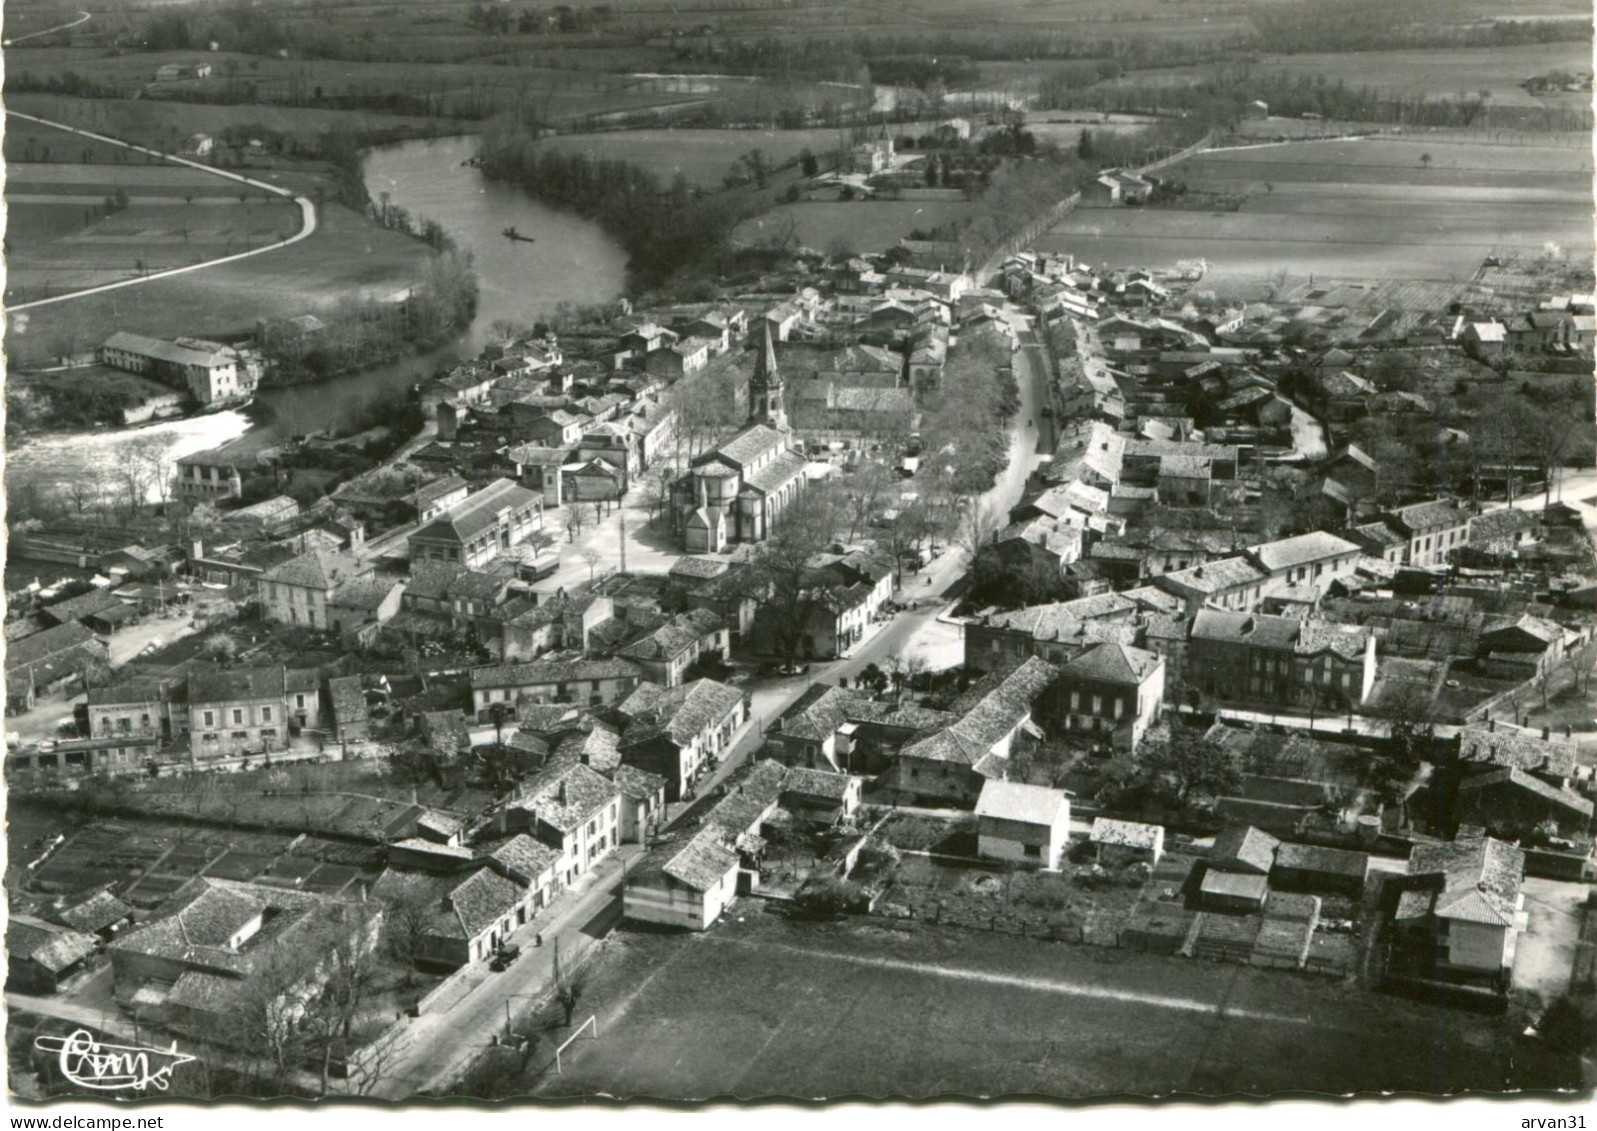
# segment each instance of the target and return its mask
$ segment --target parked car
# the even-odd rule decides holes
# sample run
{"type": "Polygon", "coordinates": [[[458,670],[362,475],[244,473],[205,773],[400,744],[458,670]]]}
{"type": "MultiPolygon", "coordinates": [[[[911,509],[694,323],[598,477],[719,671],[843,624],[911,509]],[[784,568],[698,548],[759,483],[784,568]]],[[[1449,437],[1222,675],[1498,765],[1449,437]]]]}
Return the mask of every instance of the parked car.
{"type": "Polygon", "coordinates": [[[503,972],[520,957],[520,947],[515,944],[503,944],[495,953],[490,963],[490,969],[495,972],[503,972]]]}

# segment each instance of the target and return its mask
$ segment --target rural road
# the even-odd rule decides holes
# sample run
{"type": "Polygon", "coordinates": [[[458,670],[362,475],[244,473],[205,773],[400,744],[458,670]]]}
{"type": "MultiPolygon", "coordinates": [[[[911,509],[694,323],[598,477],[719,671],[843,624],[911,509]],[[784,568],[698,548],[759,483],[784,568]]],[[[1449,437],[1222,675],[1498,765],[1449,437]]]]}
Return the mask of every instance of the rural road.
{"type": "Polygon", "coordinates": [[[13,313],[163,279],[249,258],[286,247],[309,237],[317,229],[317,213],[314,203],[306,197],[296,196],[289,190],[236,173],[212,167],[200,162],[161,153],[143,146],[34,116],[12,109],[6,109],[7,116],[67,132],[82,137],[160,158],[167,162],[192,168],[214,176],[242,184],[293,200],[301,208],[302,228],[286,240],[195,264],[152,272],[148,274],[50,297],[13,305],[8,309],[13,313]]]}
{"type": "Polygon", "coordinates": [[[78,18],[67,23],[16,37],[0,40],[0,46],[9,46],[81,25],[92,17],[89,12],[80,12],[78,18]]]}

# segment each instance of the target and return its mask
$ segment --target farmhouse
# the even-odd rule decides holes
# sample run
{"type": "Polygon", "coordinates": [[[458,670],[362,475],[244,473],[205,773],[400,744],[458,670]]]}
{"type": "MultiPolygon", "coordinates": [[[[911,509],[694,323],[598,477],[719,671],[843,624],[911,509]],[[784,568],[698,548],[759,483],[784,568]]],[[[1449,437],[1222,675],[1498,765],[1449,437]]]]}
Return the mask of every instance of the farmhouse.
{"type": "Polygon", "coordinates": [[[1437,971],[1484,975],[1503,975],[1513,964],[1518,934],[1524,925],[1524,896],[1521,890],[1526,854],[1520,849],[1491,837],[1435,844],[1416,845],[1411,851],[1403,890],[1396,907],[1395,924],[1399,938],[1433,963],[1437,971]]]}

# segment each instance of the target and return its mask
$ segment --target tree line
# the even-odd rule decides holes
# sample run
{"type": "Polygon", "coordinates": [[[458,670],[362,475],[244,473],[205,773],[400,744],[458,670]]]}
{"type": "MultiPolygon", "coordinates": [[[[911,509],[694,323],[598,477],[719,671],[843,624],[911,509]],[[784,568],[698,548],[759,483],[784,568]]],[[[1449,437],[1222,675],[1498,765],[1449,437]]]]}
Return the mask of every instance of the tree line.
{"type": "Polygon", "coordinates": [[[519,185],[531,194],[597,220],[629,254],[629,290],[636,294],[672,289],[686,294],[706,284],[726,261],[731,233],[742,216],[737,201],[693,188],[680,173],[667,185],[652,172],[628,161],[595,158],[539,145],[536,138],[512,127],[500,127],[485,134],[478,156],[485,176],[519,185]]]}

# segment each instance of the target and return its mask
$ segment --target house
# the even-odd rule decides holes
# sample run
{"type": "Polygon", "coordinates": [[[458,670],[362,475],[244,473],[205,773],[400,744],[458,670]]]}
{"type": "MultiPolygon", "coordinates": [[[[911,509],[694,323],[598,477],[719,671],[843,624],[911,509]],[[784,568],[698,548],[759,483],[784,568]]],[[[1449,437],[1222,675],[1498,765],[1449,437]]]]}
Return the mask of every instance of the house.
{"type": "Polygon", "coordinates": [[[849,151],[849,170],[855,174],[874,175],[887,171],[892,165],[894,157],[894,139],[888,135],[884,125],[877,138],[861,142],[852,146],[849,151]]]}
{"type": "Polygon", "coordinates": [[[393,619],[400,611],[405,585],[391,578],[382,579],[367,578],[344,580],[332,593],[327,602],[328,627],[340,634],[345,644],[350,646],[369,647],[375,640],[379,628],[393,619]]]}
{"type": "Polygon", "coordinates": [[[1047,870],[1058,870],[1069,836],[1069,800],[1063,790],[996,779],[984,781],[975,809],[979,856],[1016,863],[1033,864],[1047,870]]]}
{"type": "Polygon", "coordinates": [[[1118,750],[1135,751],[1147,730],[1159,717],[1165,690],[1165,661],[1157,654],[1134,646],[1107,642],[1096,645],[1060,666],[1055,694],[1067,731],[1083,733],[1094,741],[1105,740],[1118,750]]]}
{"type": "Polygon", "coordinates": [[[1324,595],[1333,581],[1352,575],[1361,550],[1359,545],[1323,530],[1250,546],[1246,552],[1252,563],[1269,577],[1265,593],[1295,586],[1307,586],[1324,595]]]}
{"type": "Polygon", "coordinates": [[[1129,624],[1140,606],[1125,594],[1105,593],[1067,601],[1028,606],[1003,612],[980,614],[968,619],[965,628],[965,666],[984,673],[1016,663],[1031,655],[1058,664],[1097,644],[1109,641],[1134,642],[1135,628],[1129,624]]]}
{"type": "Polygon", "coordinates": [[[1362,705],[1373,687],[1376,671],[1376,636],[1369,626],[1205,608],[1196,613],[1188,643],[1186,667],[1195,688],[1223,699],[1329,710],[1362,705]]]}
{"type": "Polygon", "coordinates": [[[1483,322],[1471,322],[1466,325],[1463,335],[1465,349],[1472,356],[1484,362],[1489,362],[1501,357],[1508,348],[1507,328],[1499,321],[1494,320],[1483,322]]]}
{"type": "Polygon", "coordinates": [[[731,751],[735,738],[749,717],[749,699],[740,689],[703,678],[684,685],[666,687],[644,682],[617,707],[630,720],[620,739],[621,761],[665,778],[668,801],[678,801],[691,792],[694,783],[731,751]]]}
{"type": "Polygon", "coordinates": [[[666,687],[675,687],[681,684],[687,670],[703,659],[714,658],[723,663],[727,660],[730,648],[729,631],[719,616],[705,609],[695,609],[673,617],[668,621],[618,650],[617,657],[635,665],[645,678],[666,687]]]}
{"type": "Polygon", "coordinates": [[[545,661],[474,668],[470,677],[474,713],[478,721],[484,723],[491,721],[491,708],[494,703],[507,703],[514,709],[524,700],[530,703],[584,703],[594,706],[616,703],[632,692],[642,678],[641,669],[624,659],[587,659],[566,661],[545,661]]]}
{"type": "Polygon", "coordinates": [[[87,593],[47,606],[39,611],[42,617],[55,624],[80,623],[100,636],[111,636],[120,628],[138,618],[138,608],[125,602],[108,590],[96,588],[87,593]]]}
{"type": "Polygon", "coordinates": [[[1465,775],[1511,768],[1530,774],[1560,789],[1569,786],[1577,775],[1578,760],[1576,744],[1562,739],[1546,738],[1490,723],[1486,726],[1466,726],[1459,729],[1457,759],[1465,775]]]}
{"type": "Polygon", "coordinates": [[[1473,549],[1496,556],[1515,556],[1520,551],[1536,544],[1542,537],[1542,521],[1535,512],[1508,507],[1474,516],[1469,525],[1468,545],[1473,549]]]}
{"type": "Polygon", "coordinates": [[[174,493],[177,499],[187,501],[209,501],[241,497],[243,493],[242,474],[242,460],[223,447],[192,453],[176,460],[174,464],[174,493]]]}
{"type": "Polygon", "coordinates": [[[1095,817],[1088,841],[1094,846],[1097,862],[1102,866],[1114,868],[1136,863],[1144,863],[1152,867],[1157,865],[1164,852],[1164,827],[1159,825],[1100,817],[1095,817]]]}
{"type": "Polygon", "coordinates": [[[1246,610],[1254,607],[1264,596],[1269,580],[1268,576],[1244,556],[1207,562],[1187,569],[1161,575],[1155,578],[1154,584],[1182,599],[1188,615],[1194,615],[1206,605],[1235,610],[1246,610]]]}
{"type": "Polygon", "coordinates": [[[70,929],[94,936],[102,942],[108,942],[120,931],[132,923],[134,909],[106,889],[54,913],[52,917],[56,922],[70,929]]]}
{"type": "Polygon", "coordinates": [[[1454,827],[1465,825],[1483,829],[1490,835],[1513,839],[1523,838],[1551,827],[1557,836],[1583,844],[1592,833],[1593,801],[1568,787],[1550,784],[1542,778],[1512,765],[1480,773],[1470,774],[1457,784],[1450,820],[1454,827]]]}
{"type": "Polygon", "coordinates": [[[566,887],[614,851],[620,840],[620,791],[614,782],[587,764],[569,760],[552,766],[523,786],[518,796],[501,811],[501,826],[505,832],[527,831],[560,853],[555,866],[556,883],[566,887]]]}
{"type": "Polygon", "coordinates": [[[455,507],[466,499],[470,492],[470,482],[457,475],[447,475],[422,485],[411,497],[418,522],[425,523],[455,507]]]}
{"type": "Polygon", "coordinates": [[[1441,499],[1397,508],[1386,516],[1407,539],[1408,544],[1404,554],[1403,564],[1423,568],[1445,565],[1452,551],[1468,544],[1472,517],[1469,511],[1454,500],[1441,499]]]}
{"type": "Polygon", "coordinates": [[[960,718],[947,712],[877,700],[860,691],[814,683],[788,708],[767,734],[769,747],[786,766],[872,774],[883,769],[904,745],[931,735],[960,718]]]}
{"type": "Polygon", "coordinates": [[[1513,964],[1518,935],[1526,923],[1522,887],[1526,854],[1521,849],[1490,837],[1415,846],[1411,851],[1394,918],[1395,934],[1439,974],[1480,975],[1504,979],[1513,964]]]}
{"type": "Polygon", "coordinates": [[[1153,186],[1152,182],[1137,174],[1126,170],[1112,170],[1096,178],[1086,196],[1091,199],[1105,200],[1111,204],[1145,204],[1152,194],[1153,186]]]}
{"type": "Polygon", "coordinates": [[[1501,619],[1490,628],[1484,628],[1480,635],[1477,651],[1488,673],[1509,678],[1527,679],[1542,674],[1562,662],[1569,647],[1582,639],[1580,634],[1544,618],[1523,614],[1511,620],[1501,619]]]}
{"type": "MultiPolygon", "coordinates": [[[[525,924],[535,912],[539,889],[525,886],[486,863],[463,876],[456,873],[437,878],[395,875],[390,871],[380,877],[373,893],[380,899],[414,901],[426,912],[424,923],[416,930],[414,962],[420,967],[442,971],[489,963],[519,925],[525,924]]],[[[522,835],[504,856],[515,860],[519,848],[528,841],[550,856],[554,854],[522,835]]],[[[472,851],[463,849],[449,856],[460,855],[462,864],[471,862],[472,851]]]]}
{"type": "MultiPolygon", "coordinates": [[[[352,557],[315,548],[262,572],[257,583],[257,590],[266,619],[285,624],[302,625],[325,630],[335,630],[332,604],[335,591],[351,582],[369,581],[374,571],[371,565],[363,565],[352,557]]],[[[341,620],[346,613],[340,609],[341,620]]]]}
{"type": "Polygon", "coordinates": [[[1269,893],[1267,877],[1216,870],[1211,866],[1204,874],[1200,884],[1200,902],[1204,910],[1228,913],[1254,913],[1262,910],[1269,893]]]}
{"type": "Polygon", "coordinates": [[[54,994],[71,978],[86,969],[87,961],[99,948],[99,942],[93,934],[14,913],[8,917],[5,939],[7,956],[6,989],[11,992],[40,995],[54,994]]]}
{"type": "Polygon", "coordinates": [[[566,502],[575,504],[598,501],[619,501],[626,490],[626,470],[603,459],[591,458],[578,463],[568,464],[560,469],[561,486],[560,495],[566,502]]]}
{"type": "Polygon", "coordinates": [[[904,746],[892,759],[891,787],[919,797],[953,801],[963,805],[973,805],[986,779],[1000,776],[1022,733],[1041,734],[1032,723],[1033,706],[1056,679],[1056,670],[1045,662],[1031,657],[1000,679],[994,675],[972,688],[956,707],[969,701],[952,725],[904,746]]]}
{"type": "Polygon", "coordinates": [[[361,956],[377,945],[385,913],[379,904],[344,900],[304,890],[204,876],[188,881],[150,918],[109,944],[115,1000],[139,1017],[191,1039],[237,1044],[252,1038],[238,1023],[238,1013],[256,1001],[280,1019],[296,1018],[324,987],[332,945],[361,956]]]}
{"type": "Polygon", "coordinates": [[[1208,867],[1212,871],[1267,877],[1274,866],[1276,851],[1281,842],[1276,837],[1255,827],[1234,825],[1224,830],[1216,836],[1207,858],[1208,867]]]}
{"type": "Polygon", "coordinates": [[[25,711],[31,709],[37,695],[49,692],[75,679],[82,679],[86,685],[90,677],[109,668],[109,653],[106,645],[81,623],[74,622],[53,627],[8,643],[4,653],[8,711],[25,711]]]}
{"type": "Polygon", "coordinates": [[[655,829],[665,820],[666,810],[667,779],[662,775],[623,763],[609,774],[620,794],[621,812],[619,831],[620,842],[644,844],[655,829]]]}
{"type": "Polygon", "coordinates": [[[131,678],[88,688],[86,696],[89,735],[98,737],[121,736],[140,736],[160,738],[164,742],[172,742],[174,731],[171,703],[174,699],[187,703],[187,682],[131,678]]]}
{"type": "Polygon", "coordinates": [[[495,480],[410,535],[408,543],[411,562],[436,561],[476,569],[517,547],[542,528],[542,497],[504,477],[495,480]]]}
{"type": "Polygon", "coordinates": [[[291,729],[320,725],[319,681],[314,671],[296,671],[279,667],[198,670],[189,676],[187,700],[192,760],[219,758],[285,749],[291,729]]]}
{"type": "Polygon", "coordinates": [[[712,355],[713,341],[706,338],[684,338],[663,347],[649,351],[645,357],[645,368],[648,373],[673,383],[704,368],[712,355]]]}
{"type": "Polygon", "coordinates": [[[787,765],[783,783],[782,803],[794,816],[825,825],[833,825],[854,815],[862,801],[863,779],[855,775],[787,765]]]}
{"type": "Polygon", "coordinates": [[[369,737],[370,715],[360,676],[352,675],[328,679],[328,693],[332,718],[332,737],[340,743],[363,742],[369,737]]]}

